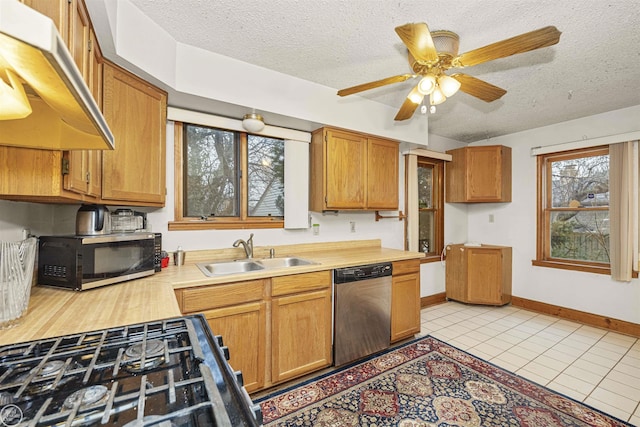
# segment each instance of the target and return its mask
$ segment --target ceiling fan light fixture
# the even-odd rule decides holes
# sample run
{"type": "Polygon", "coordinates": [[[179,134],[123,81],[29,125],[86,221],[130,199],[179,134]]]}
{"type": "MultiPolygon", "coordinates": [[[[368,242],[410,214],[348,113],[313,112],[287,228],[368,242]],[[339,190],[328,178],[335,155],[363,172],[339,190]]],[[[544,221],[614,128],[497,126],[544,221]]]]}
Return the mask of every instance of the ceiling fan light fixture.
{"type": "Polygon", "coordinates": [[[245,114],[243,118],[242,123],[243,128],[249,132],[259,132],[263,130],[265,126],[264,120],[262,116],[254,112],[249,114],[245,114]]]}
{"type": "Polygon", "coordinates": [[[438,78],[438,85],[444,96],[449,97],[453,96],[459,89],[461,85],[459,81],[452,77],[445,75],[443,75],[438,78]]]}
{"type": "Polygon", "coordinates": [[[432,93],[430,95],[430,105],[438,105],[442,103],[446,100],[446,97],[438,87],[436,87],[432,93]]]}
{"type": "Polygon", "coordinates": [[[458,55],[459,43],[459,36],[455,33],[450,31],[444,30],[440,30],[431,32],[432,39],[435,47],[439,55],[445,55],[455,57],[458,55]]]}
{"type": "Polygon", "coordinates": [[[428,95],[432,93],[436,86],[436,80],[434,76],[429,74],[422,78],[418,84],[418,91],[424,96],[428,95]]]}

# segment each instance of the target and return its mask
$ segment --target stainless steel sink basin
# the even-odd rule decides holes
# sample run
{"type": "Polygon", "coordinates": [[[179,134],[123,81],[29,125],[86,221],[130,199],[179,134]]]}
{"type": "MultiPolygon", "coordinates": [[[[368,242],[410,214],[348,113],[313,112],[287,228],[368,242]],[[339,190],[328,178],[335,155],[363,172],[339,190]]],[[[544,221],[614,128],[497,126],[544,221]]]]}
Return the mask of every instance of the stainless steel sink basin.
{"type": "Polygon", "coordinates": [[[282,257],[258,259],[247,259],[228,261],[197,263],[197,267],[207,276],[211,277],[232,274],[238,274],[261,270],[318,264],[305,258],[293,257],[282,257]]]}
{"type": "Polygon", "coordinates": [[[262,265],[267,269],[272,268],[280,268],[316,264],[315,262],[305,259],[297,257],[279,257],[275,258],[271,258],[259,259],[255,261],[262,265]]]}
{"type": "Polygon", "coordinates": [[[254,261],[244,260],[238,260],[234,261],[228,261],[205,263],[198,263],[197,266],[206,276],[213,276],[242,273],[259,270],[263,270],[265,267],[254,261]]]}

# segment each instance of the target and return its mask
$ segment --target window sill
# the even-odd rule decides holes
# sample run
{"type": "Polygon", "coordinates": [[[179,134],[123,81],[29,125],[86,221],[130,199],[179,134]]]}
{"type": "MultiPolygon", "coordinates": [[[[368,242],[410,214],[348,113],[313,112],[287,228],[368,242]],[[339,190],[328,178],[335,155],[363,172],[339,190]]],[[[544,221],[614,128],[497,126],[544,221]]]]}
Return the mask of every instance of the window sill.
{"type": "Polygon", "coordinates": [[[578,264],[566,262],[557,261],[539,260],[532,260],[532,265],[536,266],[561,269],[578,271],[609,275],[611,274],[611,270],[609,266],[605,267],[600,267],[592,265],[578,264]]]}
{"type": "Polygon", "coordinates": [[[279,218],[267,219],[240,220],[226,219],[221,219],[217,218],[213,219],[202,220],[198,219],[190,220],[172,221],[168,223],[168,231],[175,231],[202,230],[225,229],[256,229],[279,228],[284,228],[284,220],[279,218]]]}

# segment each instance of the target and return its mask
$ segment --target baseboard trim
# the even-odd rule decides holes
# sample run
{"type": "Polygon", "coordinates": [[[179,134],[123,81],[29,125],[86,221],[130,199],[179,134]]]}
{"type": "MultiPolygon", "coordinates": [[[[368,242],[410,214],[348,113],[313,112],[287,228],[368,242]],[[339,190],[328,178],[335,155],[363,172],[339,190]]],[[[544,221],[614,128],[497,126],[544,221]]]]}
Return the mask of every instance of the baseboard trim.
{"type": "Polygon", "coordinates": [[[421,297],[420,304],[421,302],[421,308],[423,308],[434,305],[440,304],[446,302],[446,292],[441,292],[443,293],[440,293],[424,297],[421,297]]]}
{"type": "Polygon", "coordinates": [[[640,337],[640,324],[638,324],[581,311],[518,297],[512,296],[511,304],[514,306],[544,314],[551,315],[566,319],[575,321],[592,326],[602,328],[636,337],[640,337]]]}

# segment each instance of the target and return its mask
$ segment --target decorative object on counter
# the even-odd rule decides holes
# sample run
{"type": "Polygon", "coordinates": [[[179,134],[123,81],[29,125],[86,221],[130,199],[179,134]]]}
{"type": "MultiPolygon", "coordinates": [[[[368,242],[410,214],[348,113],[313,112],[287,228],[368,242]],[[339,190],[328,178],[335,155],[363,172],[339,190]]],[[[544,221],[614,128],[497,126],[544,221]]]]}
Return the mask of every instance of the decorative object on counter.
{"type": "Polygon", "coordinates": [[[16,242],[0,242],[0,329],[10,328],[17,325],[21,316],[26,312],[28,307],[33,279],[33,275],[37,242],[37,238],[31,237],[22,241],[16,242]]]}
{"type": "Polygon", "coordinates": [[[179,266],[180,266],[184,265],[185,259],[185,253],[180,245],[176,250],[173,255],[174,261],[174,265],[179,266]]]}
{"type": "Polygon", "coordinates": [[[438,425],[479,426],[528,425],[580,426],[594,425],[614,427],[630,425],[604,413],[529,381],[431,337],[423,337],[371,359],[307,381],[303,385],[255,400],[261,405],[265,427],[321,425],[433,426],[438,425]]]}
{"type": "Polygon", "coordinates": [[[111,216],[107,207],[103,205],[91,204],[83,204],[78,210],[76,217],[76,235],[81,236],[89,236],[111,234],[111,216]]]}
{"type": "Polygon", "coordinates": [[[244,115],[242,123],[243,128],[249,132],[259,132],[264,129],[265,125],[263,117],[259,114],[255,113],[255,109],[252,113],[244,115]]]}

